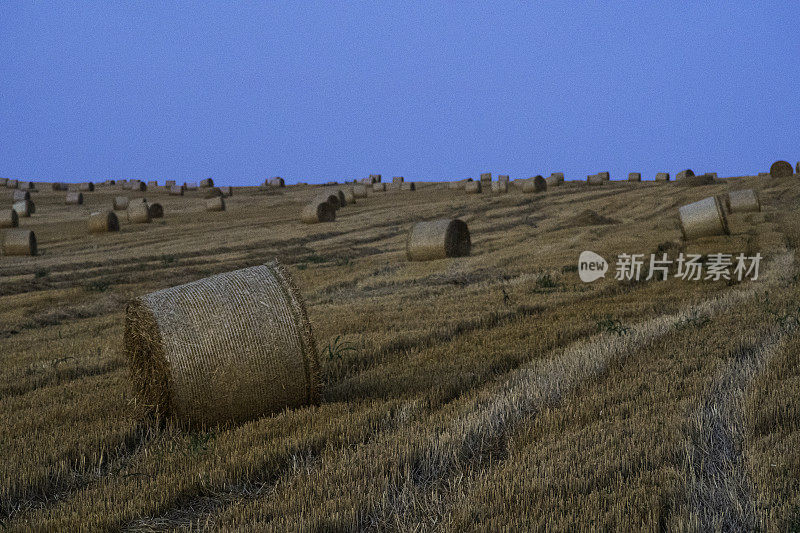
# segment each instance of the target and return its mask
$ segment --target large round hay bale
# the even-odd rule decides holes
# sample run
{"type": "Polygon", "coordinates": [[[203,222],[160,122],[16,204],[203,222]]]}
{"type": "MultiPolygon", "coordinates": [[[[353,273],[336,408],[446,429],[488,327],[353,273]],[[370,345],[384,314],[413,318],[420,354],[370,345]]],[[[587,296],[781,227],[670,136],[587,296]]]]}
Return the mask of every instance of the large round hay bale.
{"type": "Polygon", "coordinates": [[[267,185],[269,185],[273,187],[285,187],[285,181],[283,178],[279,177],[273,177],[268,180],[267,185]]]}
{"type": "Polygon", "coordinates": [[[131,185],[131,189],[137,191],[144,192],[147,190],[147,186],[145,182],[139,180],[135,180],[131,185]]]}
{"type": "Polygon", "coordinates": [[[348,187],[341,190],[344,196],[344,200],[346,204],[351,204],[355,203],[355,196],[352,189],[348,187]]]}
{"type": "Polygon", "coordinates": [[[407,258],[412,261],[428,260],[469,255],[471,247],[470,234],[466,223],[458,219],[440,219],[438,220],[417,223],[413,226],[408,234],[406,245],[407,258]]]}
{"type": "Polygon", "coordinates": [[[606,181],[610,181],[610,172],[606,171],[604,171],[597,174],[602,180],[606,181]]]}
{"type": "Polygon", "coordinates": [[[665,172],[658,172],[655,177],[655,181],[670,181],[670,174],[665,172]]]}
{"type": "Polygon", "coordinates": [[[316,346],[302,298],[288,272],[276,262],[225,273],[145,295],[134,300],[126,309],[124,344],[135,391],[142,403],[161,416],[192,427],[243,422],[291,408],[319,402],[320,391],[319,364],[316,346]]]}
{"type": "Polygon", "coordinates": [[[385,192],[386,190],[386,184],[381,182],[375,182],[372,184],[372,188],[373,192],[385,192]]]}
{"type": "Polygon", "coordinates": [[[15,189],[12,194],[12,198],[14,202],[26,200],[30,200],[30,191],[26,190],[15,189]]]}
{"type": "Polygon", "coordinates": [[[8,188],[15,189],[18,187],[19,181],[17,180],[13,180],[9,179],[6,184],[7,189],[8,188]]]}
{"type": "Polygon", "coordinates": [[[686,176],[682,178],[676,180],[676,183],[680,185],[693,187],[696,186],[700,186],[711,185],[715,183],[713,175],[707,174],[702,174],[698,175],[686,176]]]}
{"type": "Polygon", "coordinates": [[[163,206],[159,203],[153,203],[149,205],[148,209],[151,219],[163,218],[164,212],[163,206]]]}
{"type": "Polygon", "coordinates": [[[500,181],[508,183],[510,180],[510,176],[508,175],[498,175],[498,181],[500,181]]]}
{"type": "Polygon", "coordinates": [[[149,205],[145,202],[134,201],[129,204],[127,211],[127,217],[129,222],[136,223],[150,223],[151,219],[149,209],[149,205]]]}
{"type": "Polygon", "coordinates": [[[339,201],[339,208],[343,207],[347,205],[347,202],[346,197],[342,189],[337,189],[335,192],[338,197],[339,201]]]}
{"type": "Polygon", "coordinates": [[[593,175],[588,175],[587,178],[587,183],[593,185],[600,185],[604,184],[607,180],[605,180],[600,174],[597,174],[593,175]]]}
{"type": "Polygon", "coordinates": [[[113,203],[112,205],[114,210],[126,210],[128,207],[130,202],[129,197],[125,196],[118,196],[113,199],[113,203]]]}
{"type": "Polygon", "coordinates": [[[404,182],[404,177],[400,176],[396,176],[392,178],[392,183],[395,185],[399,185],[399,184],[404,182]]]}
{"type": "Polygon", "coordinates": [[[679,181],[688,177],[690,177],[695,176],[694,172],[690,169],[686,169],[681,171],[676,175],[676,181],[679,181]]]}
{"type": "Polygon", "coordinates": [[[380,183],[382,180],[382,175],[380,174],[370,174],[368,179],[370,180],[370,183],[380,183]]]}
{"type": "Polygon", "coordinates": [[[776,178],[791,177],[793,173],[792,167],[789,163],[785,161],[780,160],[775,162],[771,165],[769,173],[771,177],[776,178]]]}
{"type": "Polygon", "coordinates": [[[679,213],[680,225],[685,240],[701,237],[720,235],[726,235],[730,233],[726,216],[723,209],[722,203],[718,197],[714,196],[683,206],[679,208],[679,213]]]}
{"type": "Polygon", "coordinates": [[[366,198],[368,193],[366,186],[362,184],[358,184],[353,186],[352,191],[354,198],[366,198]]]}
{"type": "Polygon", "coordinates": [[[225,211],[225,205],[224,198],[220,196],[216,196],[206,200],[206,211],[225,211]]]}
{"type": "Polygon", "coordinates": [[[218,189],[222,192],[224,196],[228,197],[232,196],[233,188],[232,186],[223,186],[218,189]]]}
{"type": "Polygon", "coordinates": [[[400,184],[400,189],[404,191],[415,191],[416,187],[415,182],[404,182],[400,184]]]}
{"type": "Polygon", "coordinates": [[[482,181],[469,181],[464,183],[464,189],[466,193],[473,194],[477,194],[482,192],[482,181]]]}
{"type": "Polygon", "coordinates": [[[65,199],[65,205],[82,205],[84,200],[82,192],[67,192],[65,199]]]}
{"type": "Polygon", "coordinates": [[[179,185],[174,185],[169,188],[169,195],[174,196],[183,196],[184,192],[184,187],[179,185]]]}
{"type": "Polygon", "coordinates": [[[635,182],[641,182],[641,173],[639,172],[630,172],[628,176],[628,181],[635,182]]]}
{"type": "Polygon", "coordinates": [[[495,181],[491,182],[490,189],[492,193],[497,194],[504,194],[508,192],[508,181],[495,181]]]}
{"type": "Polygon", "coordinates": [[[23,201],[13,202],[12,209],[16,212],[19,217],[29,217],[35,213],[35,204],[30,200],[21,200],[23,201]]]}
{"type": "Polygon", "coordinates": [[[34,232],[30,230],[18,229],[10,229],[4,232],[3,243],[2,249],[4,255],[22,255],[33,256],[37,255],[38,250],[36,237],[34,232]]]}
{"type": "Polygon", "coordinates": [[[317,199],[303,208],[300,217],[302,222],[309,224],[323,222],[332,222],[335,220],[336,208],[331,203],[326,200],[321,200],[317,199]]]}
{"type": "Polygon", "coordinates": [[[545,192],[547,189],[547,184],[546,179],[541,176],[540,174],[529,179],[524,181],[522,185],[522,193],[534,193],[545,192]]]}
{"type": "Polygon", "coordinates": [[[553,186],[559,186],[563,184],[565,180],[564,173],[560,172],[553,172],[549,177],[545,179],[547,185],[552,187],[553,186]]]}
{"type": "Polygon", "coordinates": [[[200,181],[199,186],[202,188],[206,188],[213,187],[214,183],[212,178],[207,178],[200,181]]]}
{"type": "Polygon", "coordinates": [[[88,221],[88,229],[90,233],[99,233],[119,231],[119,219],[113,211],[104,211],[102,212],[95,212],[90,215],[88,221]]]}
{"type": "Polygon", "coordinates": [[[14,209],[0,209],[0,228],[13,228],[18,227],[19,221],[19,217],[17,213],[14,209]]]}
{"type": "Polygon", "coordinates": [[[726,209],[729,213],[742,212],[747,212],[760,211],[761,209],[760,199],[756,191],[751,189],[732,191],[727,194],[725,198],[726,209]]]}
{"type": "Polygon", "coordinates": [[[83,182],[78,185],[78,191],[83,192],[91,192],[95,190],[95,186],[93,182],[83,182]]]}
{"type": "Polygon", "coordinates": [[[208,199],[216,197],[220,197],[224,196],[224,195],[220,188],[216,187],[208,187],[204,192],[204,199],[208,199]]]}

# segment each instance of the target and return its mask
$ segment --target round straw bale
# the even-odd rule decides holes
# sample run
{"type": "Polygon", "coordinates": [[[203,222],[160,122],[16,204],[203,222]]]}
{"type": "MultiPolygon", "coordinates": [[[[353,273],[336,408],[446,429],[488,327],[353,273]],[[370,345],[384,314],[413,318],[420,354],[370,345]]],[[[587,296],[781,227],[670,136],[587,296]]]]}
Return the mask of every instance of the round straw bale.
{"type": "Polygon", "coordinates": [[[482,192],[482,181],[469,181],[464,183],[464,189],[466,193],[477,194],[482,192]]]}
{"type": "Polygon", "coordinates": [[[207,178],[200,181],[199,186],[202,188],[206,188],[213,187],[214,183],[212,178],[207,178]]]}
{"type": "Polygon", "coordinates": [[[15,189],[17,188],[19,183],[18,180],[11,180],[9,179],[6,184],[6,187],[9,188],[15,189]]]}
{"type": "Polygon", "coordinates": [[[14,202],[26,200],[30,200],[30,192],[26,190],[14,189],[12,196],[14,202]]]}
{"type": "Polygon", "coordinates": [[[3,255],[26,255],[33,256],[37,255],[37,240],[34,232],[30,230],[18,229],[10,229],[4,232],[3,245],[3,255]]]}
{"type": "Polygon", "coordinates": [[[700,237],[717,235],[730,234],[726,216],[723,210],[721,201],[718,197],[714,196],[683,206],[679,208],[679,214],[680,224],[683,235],[686,240],[700,237]]]}
{"type": "Polygon", "coordinates": [[[145,202],[141,202],[134,200],[129,205],[127,211],[127,217],[129,222],[136,223],[150,223],[151,219],[148,204],[145,202]]]}
{"type": "Polygon", "coordinates": [[[689,186],[699,186],[710,185],[714,184],[714,179],[712,175],[708,174],[703,174],[699,175],[686,176],[675,181],[680,185],[689,186]]]}
{"type": "Polygon", "coordinates": [[[183,196],[184,192],[184,186],[174,185],[169,188],[169,195],[174,196],[183,196]]]}
{"type": "Polygon", "coordinates": [[[224,196],[224,195],[220,188],[216,187],[211,187],[206,189],[204,193],[204,198],[207,199],[224,196]]]}
{"type": "Polygon", "coordinates": [[[149,205],[148,209],[151,219],[163,218],[164,212],[163,206],[159,203],[153,203],[149,205]]]}
{"type": "Polygon", "coordinates": [[[498,181],[502,181],[508,183],[510,180],[510,176],[508,175],[498,175],[498,181]]]}
{"type": "Polygon", "coordinates": [[[152,180],[147,182],[147,186],[150,187],[154,188],[158,187],[158,183],[156,180],[152,180]]]}
{"type": "Polygon", "coordinates": [[[114,210],[126,210],[130,202],[129,198],[126,196],[118,196],[113,199],[113,203],[112,205],[114,210]]]}
{"type": "Polygon", "coordinates": [[[146,183],[139,180],[135,180],[131,185],[131,190],[136,190],[141,192],[145,192],[147,190],[147,186],[146,183]]]}
{"type": "Polygon", "coordinates": [[[225,211],[225,205],[224,198],[220,196],[216,196],[206,200],[206,211],[225,211]]]}
{"type": "Polygon", "coordinates": [[[51,184],[51,190],[54,191],[66,191],[68,186],[64,183],[58,182],[54,182],[52,183],[51,184]]]}
{"type": "Polygon", "coordinates": [[[587,178],[587,183],[589,184],[596,185],[600,185],[604,184],[607,180],[605,180],[600,174],[596,174],[594,175],[588,175],[587,178]]]}
{"type": "Polygon", "coordinates": [[[81,192],[91,192],[95,190],[95,186],[94,183],[90,182],[83,182],[78,185],[78,190],[81,192]]]}
{"type": "Polygon", "coordinates": [[[430,260],[451,257],[457,257],[469,255],[471,247],[470,234],[466,223],[458,219],[440,219],[438,220],[417,223],[413,226],[408,234],[406,245],[407,258],[411,261],[430,260]]]}
{"type": "Polygon", "coordinates": [[[746,189],[744,190],[732,191],[727,194],[725,200],[726,208],[729,213],[740,212],[747,212],[760,211],[761,207],[760,200],[757,192],[751,189],[746,189]]]}
{"type": "Polygon", "coordinates": [[[67,192],[65,199],[65,204],[70,205],[82,205],[84,200],[81,192],[67,192]]]}
{"type": "Polygon", "coordinates": [[[337,197],[338,195],[339,202],[339,206],[340,208],[346,206],[347,204],[346,198],[344,193],[342,189],[337,189],[336,192],[337,197]]]}
{"type": "Polygon", "coordinates": [[[285,187],[285,181],[283,178],[279,177],[273,177],[268,180],[267,184],[274,187],[285,187]]]}
{"type": "Polygon", "coordinates": [[[24,200],[13,203],[12,208],[17,214],[20,217],[28,217],[35,213],[35,204],[30,200],[24,200]]]}
{"type": "Polygon", "coordinates": [[[489,187],[488,182],[492,182],[492,176],[490,172],[488,173],[481,173],[480,176],[480,181],[486,183],[485,187],[489,187]]]}
{"type": "Polygon", "coordinates": [[[185,182],[184,185],[184,189],[187,190],[197,190],[198,188],[197,182],[185,182]]]}
{"type": "Polygon", "coordinates": [[[628,177],[628,181],[639,182],[641,181],[641,173],[637,172],[630,172],[628,177]]]}
{"type": "Polygon", "coordinates": [[[559,186],[563,184],[565,180],[563,172],[554,172],[547,178],[545,180],[548,186],[559,186]]]}
{"type": "Polygon", "coordinates": [[[686,178],[686,177],[690,177],[695,176],[694,172],[690,169],[685,169],[687,170],[680,171],[676,176],[676,181],[679,181],[686,178]]]}
{"type": "Polygon", "coordinates": [[[18,185],[18,188],[22,190],[34,190],[35,188],[35,184],[34,182],[26,181],[20,181],[18,185]]]}
{"type": "Polygon", "coordinates": [[[165,183],[165,187],[168,189],[176,185],[178,185],[177,184],[176,180],[166,180],[165,183]]]}
{"type": "Polygon", "coordinates": [[[222,193],[223,195],[228,197],[232,196],[233,188],[234,187],[228,186],[221,186],[223,187],[219,187],[219,189],[222,193]]]}
{"type": "Polygon", "coordinates": [[[492,193],[499,194],[503,194],[508,192],[508,181],[495,181],[491,183],[490,189],[492,193]]]}
{"type": "Polygon", "coordinates": [[[367,198],[367,189],[365,185],[361,184],[353,185],[352,192],[354,198],[367,198]]]}
{"type": "Polygon", "coordinates": [[[608,171],[604,171],[597,174],[600,178],[601,179],[605,181],[610,181],[610,174],[608,171]]]}
{"type": "Polygon", "coordinates": [[[655,177],[655,181],[670,181],[670,174],[665,172],[658,172],[655,177]]]}
{"type": "Polygon", "coordinates": [[[17,212],[13,209],[0,209],[0,228],[13,228],[18,227],[19,222],[19,218],[17,212]]]}
{"type": "Polygon", "coordinates": [[[382,180],[382,175],[380,174],[370,174],[369,177],[371,183],[380,183],[382,180]]]}
{"type": "Polygon", "coordinates": [[[344,199],[346,204],[350,204],[355,203],[355,197],[352,189],[348,187],[341,190],[344,196],[344,199]]]}
{"type": "Polygon", "coordinates": [[[392,183],[395,184],[399,184],[404,182],[404,177],[400,176],[396,176],[392,178],[392,183]]]}
{"type": "Polygon", "coordinates": [[[775,162],[771,165],[769,173],[771,177],[776,178],[791,177],[793,173],[792,167],[789,163],[785,161],[780,160],[775,162]]]}
{"type": "Polygon", "coordinates": [[[113,211],[104,211],[102,212],[95,212],[90,215],[88,221],[88,229],[90,233],[98,233],[119,231],[119,219],[113,211]]]}
{"type": "Polygon", "coordinates": [[[308,224],[322,222],[333,222],[335,219],[336,209],[331,203],[326,200],[318,199],[305,206],[301,212],[301,221],[308,224]]]}
{"type": "Polygon", "coordinates": [[[288,272],[276,262],[268,264],[225,273],[145,295],[133,301],[126,309],[124,344],[134,388],[138,397],[157,414],[183,425],[206,427],[220,424],[244,422],[288,408],[318,403],[321,388],[318,354],[303,300],[288,272]]]}
{"type": "Polygon", "coordinates": [[[415,182],[404,182],[400,185],[400,189],[406,191],[415,191],[416,189],[415,182]]]}
{"type": "Polygon", "coordinates": [[[540,174],[534,177],[524,181],[522,188],[522,193],[532,193],[545,192],[547,189],[547,183],[545,179],[540,174]]]}
{"type": "Polygon", "coordinates": [[[372,184],[372,188],[373,192],[382,192],[386,191],[386,184],[381,182],[375,182],[372,184]]]}
{"type": "Polygon", "coordinates": [[[460,189],[464,189],[466,185],[466,183],[473,181],[472,178],[465,178],[467,179],[458,180],[453,182],[449,182],[448,187],[450,189],[455,190],[460,189]]]}

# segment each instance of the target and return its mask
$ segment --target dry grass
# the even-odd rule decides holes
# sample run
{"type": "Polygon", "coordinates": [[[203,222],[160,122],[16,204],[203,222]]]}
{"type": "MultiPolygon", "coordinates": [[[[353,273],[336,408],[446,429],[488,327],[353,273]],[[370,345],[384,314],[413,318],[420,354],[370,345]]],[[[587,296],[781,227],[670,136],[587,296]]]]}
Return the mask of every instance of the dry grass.
{"type": "Polygon", "coordinates": [[[418,183],[417,191],[373,195],[341,210],[333,223],[305,225],[297,217],[319,187],[242,188],[226,200],[227,216],[207,212],[201,190],[170,197],[166,189],[147,191],[147,199],[164,205],[165,217],[143,225],[121,220],[121,232],[87,235],[86,216],[110,205],[121,188],[103,186],[84,194],[84,206],[65,206],[60,192],[33,192],[38,212],[20,223],[38,234],[39,257],[0,257],[0,523],[15,529],[123,529],[228,528],[345,530],[356,529],[670,529],[759,528],[784,531],[800,525],[800,418],[796,279],[792,258],[800,240],[800,218],[794,214],[799,195],[790,179],[748,177],[726,180],[696,190],[669,183],[607,183],[601,188],[567,182],[540,195],[474,195],[418,183]],[[188,431],[137,418],[121,344],[125,301],[135,296],[226,271],[262,264],[276,257],[288,267],[302,292],[322,356],[323,398],[319,406],[291,410],[224,430],[188,431]],[[760,281],[741,283],[680,281],[624,283],[609,279],[585,286],[574,272],[578,254],[588,248],[611,260],[617,253],[759,251],[766,257],[760,281]],[[677,207],[743,186],[759,190],[765,212],[730,215],[731,235],[681,243],[677,207]],[[405,257],[406,233],[413,221],[459,217],[469,225],[473,248],[469,257],[410,263],[405,257]]]}

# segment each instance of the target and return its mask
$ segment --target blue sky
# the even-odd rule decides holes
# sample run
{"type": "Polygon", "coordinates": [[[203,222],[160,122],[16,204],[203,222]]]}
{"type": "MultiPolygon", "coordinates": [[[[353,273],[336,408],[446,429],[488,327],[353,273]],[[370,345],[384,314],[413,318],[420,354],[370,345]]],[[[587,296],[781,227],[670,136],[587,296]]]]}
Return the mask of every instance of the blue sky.
{"type": "Polygon", "coordinates": [[[377,173],[414,180],[460,179],[488,171],[517,178],[563,170],[570,180],[608,169],[616,179],[636,170],[651,179],[657,171],[717,171],[721,177],[766,171],[775,159],[800,160],[800,40],[796,35],[800,3],[644,2],[308,2],[224,3],[0,2],[0,177],[74,181],[120,178],[193,180],[212,176],[217,182],[247,186],[279,174],[290,182],[354,179],[377,173]]]}

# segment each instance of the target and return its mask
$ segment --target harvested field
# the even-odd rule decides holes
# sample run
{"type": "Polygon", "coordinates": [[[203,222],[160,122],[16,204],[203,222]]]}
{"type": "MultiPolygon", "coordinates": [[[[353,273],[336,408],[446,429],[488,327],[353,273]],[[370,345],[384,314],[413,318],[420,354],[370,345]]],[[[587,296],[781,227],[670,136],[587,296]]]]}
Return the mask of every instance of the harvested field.
{"type": "Polygon", "coordinates": [[[510,186],[507,194],[475,194],[415,181],[416,189],[360,196],[373,186],[353,186],[357,197],[325,224],[303,224],[301,212],[325,191],[315,187],[240,187],[224,200],[226,213],[208,212],[202,191],[176,196],[165,187],[147,188],[148,203],[163,205],[163,216],[143,225],[118,216],[119,231],[89,234],[86,223],[92,213],[110,209],[123,187],[99,184],[79,205],[65,205],[64,193],[41,186],[31,195],[37,209],[16,228],[36,232],[38,256],[0,256],[0,528],[15,530],[318,530],[589,530],[790,530],[800,527],[800,360],[799,191],[792,180],[752,177],[719,179],[701,188],[623,180],[598,187],[568,181],[532,196],[510,186]],[[226,427],[186,428],[144,417],[130,380],[123,339],[127,303],[134,298],[231,271],[263,265],[279,259],[299,289],[319,351],[321,401],[226,427]],[[616,254],[712,253],[762,254],[759,280],[614,280],[616,254]],[[682,241],[679,207],[747,188],[758,191],[761,211],[728,213],[729,234],[682,241]],[[469,225],[470,255],[419,261],[407,259],[409,232],[415,223],[456,218],[469,225]],[[576,272],[579,253],[591,249],[611,263],[605,279],[584,284],[576,272]]]}

